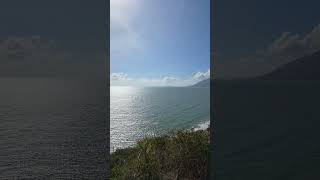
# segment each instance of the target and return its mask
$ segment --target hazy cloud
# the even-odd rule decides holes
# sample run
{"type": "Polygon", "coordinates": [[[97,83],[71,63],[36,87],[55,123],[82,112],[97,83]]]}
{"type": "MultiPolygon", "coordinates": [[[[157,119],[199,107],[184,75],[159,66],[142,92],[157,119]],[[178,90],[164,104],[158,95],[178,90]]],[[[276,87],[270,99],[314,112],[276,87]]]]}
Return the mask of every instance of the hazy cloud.
{"type": "Polygon", "coordinates": [[[194,84],[198,82],[209,78],[210,76],[210,70],[209,70],[205,72],[197,72],[190,76],[185,78],[176,77],[172,76],[165,76],[157,78],[137,78],[129,77],[129,75],[124,73],[113,73],[110,75],[111,85],[118,86],[189,86],[194,84]]]}
{"type": "Polygon", "coordinates": [[[163,78],[163,81],[166,83],[171,83],[176,81],[179,80],[175,77],[173,77],[167,76],[163,78]]]}
{"type": "Polygon", "coordinates": [[[46,40],[42,39],[38,36],[34,36],[30,38],[21,38],[13,37],[5,39],[1,41],[0,42],[0,52],[1,62],[8,61],[21,60],[26,61],[30,61],[32,62],[41,60],[42,61],[49,61],[53,59],[59,60],[68,58],[68,54],[58,49],[54,41],[50,40],[46,40]]]}
{"type": "Polygon", "coordinates": [[[112,73],[111,76],[111,80],[114,81],[119,81],[128,80],[128,75],[124,73],[112,73]]]}
{"type": "Polygon", "coordinates": [[[83,54],[78,52],[74,53],[64,48],[58,43],[52,40],[49,40],[45,38],[41,38],[40,36],[33,36],[31,37],[12,37],[0,40],[0,76],[62,76],[74,74],[92,74],[102,70],[98,66],[97,60],[95,60],[96,57],[91,57],[90,61],[88,60],[83,60],[86,58],[83,54]],[[83,56],[83,59],[79,58],[83,56]]]}
{"type": "Polygon", "coordinates": [[[271,71],[283,64],[287,63],[301,57],[311,54],[320,49],[320,23],[309,33],[303,36],[299,34],[295,34],[291,32],[284,32],[276,39],[268,45],[265,49],[259,50],[254,53],[250,56],[242,57],[237,58],[239,59],[224,59],[218,56],[214,56],[214,78],[222,78],[228,79],[245,77],[249,77],[261,75],[271,71]]]}
{"type": "Polygon", "coordinates": [[[110,0],[110,44],[111,52],[115,53],[123,53],[126,51],[133,49],[141,49],[143,39],[141,37],[139,33],[135,31],[132,22],[138,9],[141,4],[140,0],[110,0]]]}

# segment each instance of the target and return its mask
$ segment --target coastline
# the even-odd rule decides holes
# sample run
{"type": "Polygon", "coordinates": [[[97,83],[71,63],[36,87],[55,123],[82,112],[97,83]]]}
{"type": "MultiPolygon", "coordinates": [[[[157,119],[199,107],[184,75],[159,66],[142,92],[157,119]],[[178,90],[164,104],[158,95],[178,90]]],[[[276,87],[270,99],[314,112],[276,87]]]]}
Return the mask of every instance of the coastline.
{"type": "Polygon", "coordinates": [[[206,121],[198,124],[199,125],[195,125],[197,126],[193,128],[195,131],[200,130],[205,130],[210,127],[210,119],[206,121]]]}
{"type": "Polygon", "coordinates": [[[110,147],[110,154],[111,154],[117,151],[118,150],[124,149],[131,148],[137,145],[138,142],[144,139],[155,137],[159,137],[167,135],[173,132],[182,131],[195,131],[204,130],[208,130],[209,127],[210,129],[210,118],[209,120],[199,123],[189,128],[181,129],[172,130],[166,133],[160,135],[150,136],[145,137],[138,140],[133,144],[127,147],[121,148],[110,147]]]}

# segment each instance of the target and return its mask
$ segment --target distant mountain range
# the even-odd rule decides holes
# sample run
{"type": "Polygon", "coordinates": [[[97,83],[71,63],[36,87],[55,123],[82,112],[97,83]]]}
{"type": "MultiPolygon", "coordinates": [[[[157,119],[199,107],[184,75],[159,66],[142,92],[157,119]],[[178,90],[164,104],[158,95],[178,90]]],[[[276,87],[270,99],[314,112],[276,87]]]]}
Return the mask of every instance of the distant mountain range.
{"type": "MultiPolygon", "coordinates": [[[[283,65],[277,68],[273,71],[264,75],[253,78],[245,79],[248,80],[252,79],[257,80],[320,80],[320,50],[312,54],[297,59],[283,65]]],[[[191,86],[194,87],[210,87],[210,79],[205,79],[191,86]]]]}
{"type": "Polygon", "coordinates": [[[210,79],[206,79],[204,80],[203,80],[191,86],[194,87],[210,87],[210,79]]]}
{"type": "Polygon", "coordinates": [[[265,80],[320,80],[320,51],[318,51],[310,55],[300,58],[288,63],[281,66],[273,71],[262,76],[258,77],[258,79],[265,80]]]}

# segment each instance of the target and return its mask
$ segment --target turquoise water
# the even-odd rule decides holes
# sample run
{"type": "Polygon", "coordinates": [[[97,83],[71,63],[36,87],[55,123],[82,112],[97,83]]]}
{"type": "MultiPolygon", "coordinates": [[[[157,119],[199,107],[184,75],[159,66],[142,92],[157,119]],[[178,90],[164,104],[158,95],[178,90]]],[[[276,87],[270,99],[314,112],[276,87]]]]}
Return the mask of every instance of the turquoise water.
{"type": "Polygon", "coordinates": [[[119,148],[123,148],[134,145],[140,138],[159,135],[175,129],[205,128],[209,123],[210,115],[210,88],[180,87],[146,87],[146,88],[111,86],[110,107],[110,150],[113,151],[119,148]]]}

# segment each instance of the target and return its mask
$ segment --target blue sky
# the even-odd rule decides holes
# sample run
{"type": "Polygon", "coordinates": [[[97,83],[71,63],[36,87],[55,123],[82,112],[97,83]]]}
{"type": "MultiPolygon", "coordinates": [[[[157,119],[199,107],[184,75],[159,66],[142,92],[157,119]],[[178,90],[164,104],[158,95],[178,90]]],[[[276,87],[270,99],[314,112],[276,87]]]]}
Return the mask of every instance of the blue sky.
{"type": "Polygon", "coordinates": [[[210,57],[210,0],[151,0],[111,0],[110,14],[111,26],[110,30],[111,85],[141,85],[145,86],[164,85],[172,85],[181,86],[188,85],[209,77],[210,57]]]}

